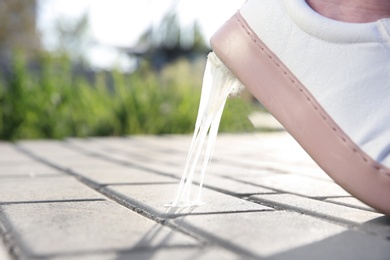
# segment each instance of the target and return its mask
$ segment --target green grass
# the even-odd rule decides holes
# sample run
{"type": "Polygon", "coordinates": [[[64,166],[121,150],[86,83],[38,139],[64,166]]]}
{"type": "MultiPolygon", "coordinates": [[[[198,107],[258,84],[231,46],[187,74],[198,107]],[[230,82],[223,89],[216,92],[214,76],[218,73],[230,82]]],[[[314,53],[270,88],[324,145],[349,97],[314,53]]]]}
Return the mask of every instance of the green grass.
{"type": "MultiPolygon", "coordinates": [[[[99,136],[104,136],[140,134],[166,134],[191,133],[193,130],[199,103],[204,62],[192,63],[182,60],[168,66],[158,73],[152,70],[147,64],[143,64],[137,71],[129,75],[123,74],[115,71],[110,74],[104,73],[97,73],[91,83],[83,76],[74,76],[70,62],[66,57],[57,57],[47,54],[42,54],[39,59],[40,69],[35,71],[29,70],[21,56],[16,55],[12,63],[11,75],[1,74],[0,89],[0,139],[5,140],[99,136]],[[112,78],[113,87],[106,86],[112,78]]],[[[249,131],[253,128],[247,118],[248,114],[255,108],[243,98],[228,99],[221,123],[220,130],[226,132],[249,131]]]]}

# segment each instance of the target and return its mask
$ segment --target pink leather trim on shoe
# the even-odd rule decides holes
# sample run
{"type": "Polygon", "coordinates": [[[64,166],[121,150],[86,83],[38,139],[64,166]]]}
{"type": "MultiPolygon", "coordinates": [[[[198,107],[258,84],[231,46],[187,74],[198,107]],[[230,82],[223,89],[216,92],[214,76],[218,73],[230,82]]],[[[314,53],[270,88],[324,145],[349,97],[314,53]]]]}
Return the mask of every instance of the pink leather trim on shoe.
{"type": "Polygon", "coordinates": [[[390,169],[376,162],[364,152],[346,135],[302,84],[259,38],[251,29],[238,11],[234,16],[223,25],[211,38],[211,45],[215,53],[221,60],[249,90],[282,124],[286,129],[324,170],[332,179],[347,191],[370,206],[390,216],[390,169]]]}

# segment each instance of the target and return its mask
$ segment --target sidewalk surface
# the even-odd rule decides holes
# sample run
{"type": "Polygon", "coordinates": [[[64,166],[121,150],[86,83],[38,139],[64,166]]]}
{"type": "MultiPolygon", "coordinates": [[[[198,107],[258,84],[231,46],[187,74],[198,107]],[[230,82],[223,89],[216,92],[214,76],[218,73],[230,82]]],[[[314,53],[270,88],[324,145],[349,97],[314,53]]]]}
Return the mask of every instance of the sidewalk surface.
{"type": "Polygon", "coordinates": [[[203,194],[204,205],[199,207],[169,210],[165,205],[174,195],[186,158],[191,136],[134,136],[123,138],[70,139],[63,141],[24,141],[13,144],[0,142],[0,259],[212,259],[390,259],[390,218],[378,213],[353,198],[338,186],[321,170],[311,160],[285,132],[259,134],[219,135],[214,157],[206,177],[206,187],[203,194]]]}

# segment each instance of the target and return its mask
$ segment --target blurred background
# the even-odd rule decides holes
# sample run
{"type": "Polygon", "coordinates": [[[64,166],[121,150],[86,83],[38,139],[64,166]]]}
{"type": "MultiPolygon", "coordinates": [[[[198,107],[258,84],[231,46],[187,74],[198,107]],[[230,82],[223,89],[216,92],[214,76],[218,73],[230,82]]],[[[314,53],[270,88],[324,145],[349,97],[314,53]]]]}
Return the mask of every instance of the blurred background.
{"type": "MultiPolygon", "coordinates": [[[[243,4],[243,0],[53,0],[0,0],[0,139],[5,140],[144,134],[164,134],[189,133],[193,131],[199,100],[204,67],[210,48],[208,41],[213,32],[243,4]]],[[[239,97],[228,100],[221,124],[221,132],[254,131],[254,126],[247,117],[262,108],[246,92],[239,97]]]]}

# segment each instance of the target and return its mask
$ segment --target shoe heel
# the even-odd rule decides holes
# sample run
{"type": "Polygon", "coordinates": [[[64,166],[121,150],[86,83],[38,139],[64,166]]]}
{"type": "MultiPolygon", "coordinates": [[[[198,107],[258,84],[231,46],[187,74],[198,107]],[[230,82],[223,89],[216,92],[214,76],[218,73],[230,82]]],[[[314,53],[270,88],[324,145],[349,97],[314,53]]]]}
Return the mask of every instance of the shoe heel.
{"type": "Polygon", "coordinates": [[[244,87],[228,69],[224,65],[212,51],[208,56],[203,82],[200,103],[193,136],[182,177],[178,188],[172,202],[167,205],[171,207],[188,207],[202,204],[202,191],[206,170],[212,156],[221,118],[226,101],[229,95],[237,95],[244,87]],[[198,186],[196,192],[192,191],[196,169],[203,154],[203,161],[199,176],[198,186]]]}

